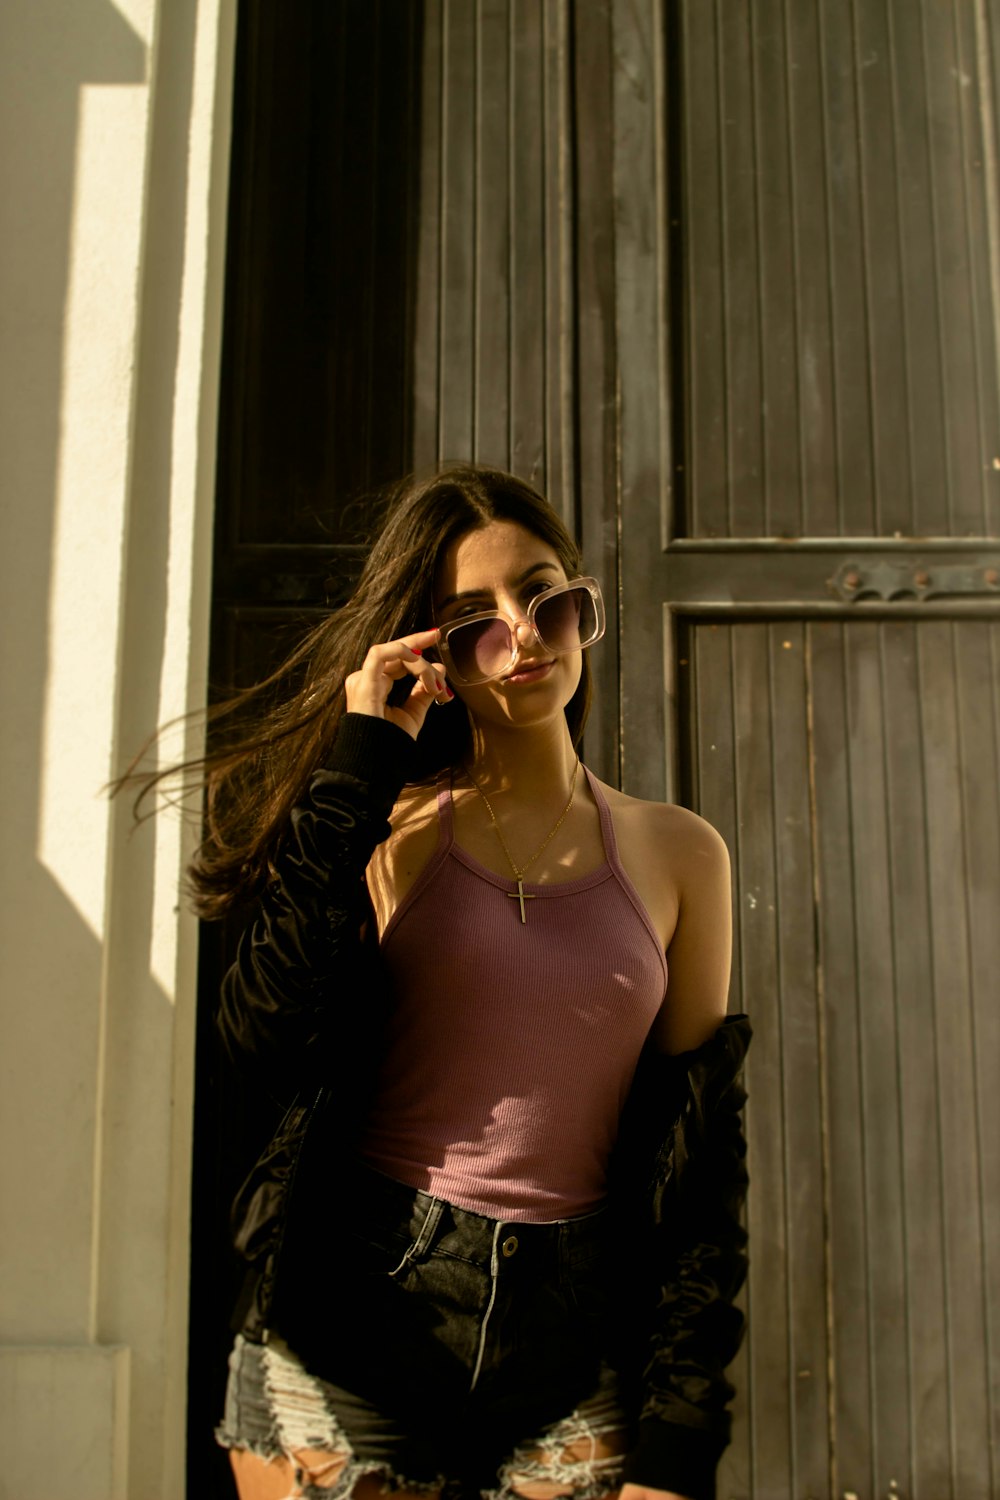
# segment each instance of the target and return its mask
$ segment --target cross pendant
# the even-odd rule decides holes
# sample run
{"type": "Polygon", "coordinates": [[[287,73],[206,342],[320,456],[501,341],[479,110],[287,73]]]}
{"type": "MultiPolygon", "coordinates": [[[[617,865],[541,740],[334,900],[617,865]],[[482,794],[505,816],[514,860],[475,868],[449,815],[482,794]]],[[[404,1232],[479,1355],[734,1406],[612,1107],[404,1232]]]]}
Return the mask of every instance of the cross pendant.
{"type": "Polygon", "coordinates": [[[525,894],[522,879],[518,877],[517,882],[517,891],[506,893],[509,899],[518,899],[520,907],[520,919],[522,924],[526,924],[526,916],[524,902],[527,900],[536,899],[532,893],[525,894]]]}

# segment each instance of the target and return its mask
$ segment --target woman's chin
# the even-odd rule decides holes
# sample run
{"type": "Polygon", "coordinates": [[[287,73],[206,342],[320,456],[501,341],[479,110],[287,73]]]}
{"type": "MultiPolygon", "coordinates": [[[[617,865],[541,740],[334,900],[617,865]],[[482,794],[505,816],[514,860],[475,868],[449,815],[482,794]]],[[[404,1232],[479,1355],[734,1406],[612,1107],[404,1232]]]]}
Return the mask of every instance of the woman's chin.
{"type": "Polygon", "coordinates": [[[556,660],[522,673],[518,673],[479,688],[461,690],[461,695],[470,713],[484,732],[488,733],[490,725],[506,728],[515,727],[529,729],[541,727],[559,716],[565,717],[565,710],[576,692],[580,679],[580,670],[563,672],[564,661],[556,660]]]}

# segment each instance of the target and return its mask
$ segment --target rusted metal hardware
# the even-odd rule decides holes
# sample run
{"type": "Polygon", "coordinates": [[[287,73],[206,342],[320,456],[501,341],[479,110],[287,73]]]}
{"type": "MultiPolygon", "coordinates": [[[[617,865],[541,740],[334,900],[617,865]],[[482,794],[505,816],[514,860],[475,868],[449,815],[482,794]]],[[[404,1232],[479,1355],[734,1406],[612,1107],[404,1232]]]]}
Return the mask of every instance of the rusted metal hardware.
{"type": "Polygon", "coordinates": [[[829,581],[831,589],[844,600],[853,601],[875,597],[884,601],[907,598],[924,599],[960,596],[1000,596],[1000,557],[981,556],[964,559],[960,562],[930,562],[920,559],[880,560],[871,564],[845,562],[829,581]]]}

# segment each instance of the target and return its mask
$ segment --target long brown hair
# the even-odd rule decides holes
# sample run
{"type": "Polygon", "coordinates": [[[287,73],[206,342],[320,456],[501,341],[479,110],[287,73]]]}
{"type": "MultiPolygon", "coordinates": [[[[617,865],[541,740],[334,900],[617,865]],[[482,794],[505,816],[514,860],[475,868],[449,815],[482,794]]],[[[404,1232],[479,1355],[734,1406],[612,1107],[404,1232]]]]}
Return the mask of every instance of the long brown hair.
{"type": "MultiPolygon", "coordinates": [[[[360,667],[370,646],[428,627],[432,619],[433,586],[439,559],[446,548],[464,534],[496,520],[514,521],[552,547],[569,578],[582,570],[579,550],[557,514],[529,484],[508,473],[478,466],[453,466],[427,477],[406,479],[389,494],[386,516],[351,599],[313,629],[270,677],[208,709],[209,743],[205,755],[156,773],[140,771],[135,761],[112,789],[136,788],[135,815],[141,818],[145,801],[161,784],[204,793],[204,835],[188,870],[192,902],[203,919],[220,919],[255,896],[268,880],[293,807],[328,754],[345,706],[344,678],[360,667]]],[[[472,729],[459,697],[429,715],[418,740],[420,778],[458,763],[469,753],[472,729]]],[[[590,705],[591,676],[586,652],[580,682],[565,711],[573,744],[579,744],[590,705]]]]}

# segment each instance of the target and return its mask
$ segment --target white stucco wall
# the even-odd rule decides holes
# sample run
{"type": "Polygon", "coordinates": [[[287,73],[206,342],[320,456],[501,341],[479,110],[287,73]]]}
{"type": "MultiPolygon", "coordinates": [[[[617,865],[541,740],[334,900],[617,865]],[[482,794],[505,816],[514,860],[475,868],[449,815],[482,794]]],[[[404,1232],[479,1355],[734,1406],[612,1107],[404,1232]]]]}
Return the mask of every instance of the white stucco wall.
{"type": "Polygon", "coordinates": [[[5,0],[0,10],[0,370],[0,771],[6,814],[0,874],[0,1498],[169,1500],[183,1495],[189,1173],[193,1074],[195,929],[176,908],[183,833],[167,818],[129,838],[127,805],[107,802],[100,789],[156,722],[200,703],[204,695],[235,0],[5,0]]]}

